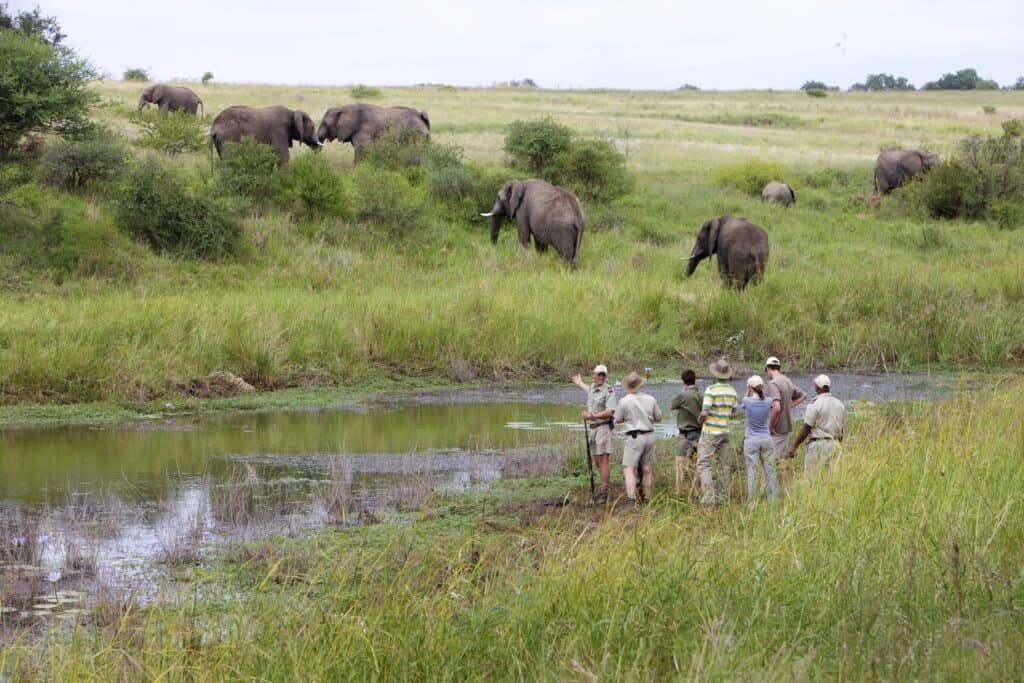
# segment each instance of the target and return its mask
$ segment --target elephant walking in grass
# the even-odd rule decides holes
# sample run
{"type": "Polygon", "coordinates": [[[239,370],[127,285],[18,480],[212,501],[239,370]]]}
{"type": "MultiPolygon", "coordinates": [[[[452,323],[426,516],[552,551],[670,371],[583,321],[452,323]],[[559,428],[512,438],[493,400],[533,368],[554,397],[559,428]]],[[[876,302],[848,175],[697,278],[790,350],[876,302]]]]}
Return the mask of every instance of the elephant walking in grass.
{"type": "Polygon", "coordinates": [[[342,143],[351,143],[355,149],[355,164],[361,159],[364,147],[389,129],[404,130],[430,138],[430,121],[426,112],[403,106],[383,107],[376,105],[361,103],[327,109],[316,132],[323,143],[339,139],[342,143]]]}
{"type": "Polygon", "coordinates": [[[507,181],[499,191],[492,211],[480,215],[491,219],[490,235],[492,243],[496,243],[502,222],[507,219],[516,219],[519,242],[523,248],[529,248],[532,237],[537,252],[544,252],[551,245],[569,266],[575,268],[584,229],[585,216],[578,198],[571,192],[538,179],[507,181]]]}
{"type": "Polygon", "coordinates": [[[723,281],[731,287],[742,289],[752,282],[757,283],[763,278],[765,266],[769,252],[768,234],[759,226],[751,223],[746,219],[728,216],[724,216],[707,221],[701,228],[689,258],[686,273],[688,277],[692,275],[700,261],[717,253],[718,268],[723,281]]]}
{"type": "Polygon", "coordinates": [[[210,137],[219,157],[223,155],[223,145],[227,142],[239,142],[246,137],[252,137],[256,142],[271,146],[278,158],[278,166],[282,168],[286,167],[290,156],[289,149],[292,145],[292,141],[298,141],[316,150],[321,147],[314,124],[310,116],[305,112],[278,106],[256,109],[244,106],[232,106],[219,113],[211,125],[210,137]]]}
{"type": "Polygon", "coordinates": [[[138,103],[138,110],[142,109],[149,104],[156,104],[161,112],[170,111],[184,111],[194,115],[199,111],[204,115],[202,101],[196,93],[187,87],[175,86],[160,84],[155,84],[144,89],[138,103]]]}
{"type": "Polygon", "coordinates": [[[887,194],[913,178],[922,175],[939,163],[939,158],[937,154],[911,150],[889,149],[881,152],[877,158],[874,170],[875,189],[878,194],[887,194]]]}
{"type": "Polygon", "coordinates": [[[787,207],[796,201],[795,192],[790,184],[778,182],[769,182],[763,189],[761,196],[762,202],[771,202],[780,204],[787,207]]]}

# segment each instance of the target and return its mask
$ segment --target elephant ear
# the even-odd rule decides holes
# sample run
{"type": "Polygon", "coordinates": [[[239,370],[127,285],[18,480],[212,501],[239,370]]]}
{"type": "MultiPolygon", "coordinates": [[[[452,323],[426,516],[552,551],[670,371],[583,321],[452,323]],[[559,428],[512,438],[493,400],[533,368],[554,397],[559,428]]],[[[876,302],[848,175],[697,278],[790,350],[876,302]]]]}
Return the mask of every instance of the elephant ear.
{"type": "Polygon", "coordinates": [[[791,185],[787,184],[787,188],[789,189],[791,196],[791,201],[794,202],[796,201],[795,191],[791,185]]]}
{"type": "Polygon", "coordinates": [[[721,221],[718,217],[709,221],[708,248],[708,254],[717,254],[717,243],[720,231],[721,221]]]}
{"type": "Polygon", "coordinates": [[[514,218],[523,200],[525,192],[525,182],[516,180],[511,182],[508,201],[509,209],[509,216],[514,218]]]}
{"type": "Polygon", "coordinates": [[[306,136],[305,125],[303,112],[297,110],[293,112],[293,125],[295,134],[292,139],[302,141],[306,136]]]}

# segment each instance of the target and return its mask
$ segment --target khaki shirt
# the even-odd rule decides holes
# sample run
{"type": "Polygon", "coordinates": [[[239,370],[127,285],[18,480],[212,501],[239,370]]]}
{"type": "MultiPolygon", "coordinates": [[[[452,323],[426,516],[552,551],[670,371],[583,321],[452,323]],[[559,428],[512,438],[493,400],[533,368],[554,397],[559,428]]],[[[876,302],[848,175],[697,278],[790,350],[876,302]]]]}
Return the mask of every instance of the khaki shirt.
{"type": "Polygon", "coordinates": [[[780,400],[780,413],[772,433],[778,435],[789,435],[792,431],[792,422],[791,407],[792,401],[796,400],[805,394],[785,375],[779,374],[765,385],[765,396],[780,400]]]}
{"type": "Polygon", "coordinates": [[[811,428],[810,439],[839,439],[844,437],[846,410],[842,402],[829,393],[824,393],[816,396],[807,407],[804,418],[804,424],[811,428]]]}
{"type": "Polygon", "coordinates": [[[672,400],[671,409],[677,411],[677,426],[680,432],[699,431],[701,427],[697,419],[702,409],[702,397],[699,390],[695,385],[691,387],[685,387],[683,391],[672,400]]]}
{"type": "Polygon", "coordinates": [[[619,402],[615,412],[615,422],[625,424],[625,431],[654,431],[653,422],[661,420],[662,415],[656,400],[651,396],[641,392],[633,394],[628,394],[619,402]]]}
{"type": "MultiPolygon", "coordinates": [[[[587,412],[596,414],[609,410],[615,411],[618,403],[613,386],[607,379],[603,385],[591,384],[587,396],[587,412]]],[[[606,418],[601,420],[590,421],[590,426],[594,426],[601,423],[607,422],[610,418],[606,418]]]]}

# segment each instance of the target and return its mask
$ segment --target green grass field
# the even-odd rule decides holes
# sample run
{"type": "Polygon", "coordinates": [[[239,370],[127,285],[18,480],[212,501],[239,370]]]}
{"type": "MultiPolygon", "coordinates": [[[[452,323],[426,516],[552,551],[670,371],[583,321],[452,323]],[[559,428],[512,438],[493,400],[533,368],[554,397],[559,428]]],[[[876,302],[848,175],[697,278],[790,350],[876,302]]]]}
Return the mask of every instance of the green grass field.
{"type": "MultiPolygon", "coordinates": [[[[625,153],[636,182],[633,193],[607,206],[589,206],[579,271],[569,273],[554,256],[522,252],[509,229],[492,248],[484,221],[457,216],[403,240],[370,239],[360,224],[330,219],[304,221],[271,207],[246,218],[244,255],[226,262],[200,263],[159,256],[139,245],[109,251],[102,266],[58,277],[0,262],[5,284],[0,311],[0,400],[6,404],[158,399],[175,395],[177,383],[223,368],[261,387],[343,385],[410,377],[556,380],[600,357],[618,368],[696,363],[721,352],[755,364],[770,351],[803,368],[1008,367],[1024,360],[1024,232],[997,230],[993,224],[928,221],[894,199],[875,210],[849,200],[852,194],[870,194],[873,158],[882,146],[920,146],[946,153],[967,134],[997,132],[1002,119],[1024,115],[1024,94],[1011,92],[866,94],[833,92],[824,100],[783,92],[567,92],[423,88],[385,89],[377,103],[403,103],[429,111],[436,142],[460,144],[471,161],[489,172],[501,172],[504,126],[512,120],[552,115],[582,134],[608,137],[625,153]],[[744,215],[767,229],[773,247],[765,284],[739,294],[722,289],[712,263],[703,263],[691,280],[683,277],[683,261],[702,222],[722,214],[744,215]],[[787,212],[712,183],[714,169],[753,159],[782,163],[800,201],[787,212]]],[[[307,109],[316,121],[325,109],[350,100],[347,88],[197,85],[210,116],[229,104],[280,105],[307,109]]],[[[138,133],[129,120],[140,85],[106,81],[96,116],[130,137],[138,133]]],[[[96,194],[64,199],[86,222],[103,220],[111,208],[96,194]]],[[[343,177],[351,173],[352,147],[332,142],[322,154],[343,177]]],[[[210,165],[205,151],[175,158],[202,173],[210,165]]]]}

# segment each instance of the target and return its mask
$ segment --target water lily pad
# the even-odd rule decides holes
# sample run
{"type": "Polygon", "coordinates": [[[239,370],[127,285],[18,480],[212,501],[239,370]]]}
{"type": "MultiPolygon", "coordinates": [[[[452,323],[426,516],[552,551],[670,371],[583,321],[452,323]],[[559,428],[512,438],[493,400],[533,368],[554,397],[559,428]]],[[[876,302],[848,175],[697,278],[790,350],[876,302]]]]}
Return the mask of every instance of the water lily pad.
{"type": "Polygon", "coordinates": [[[18,611],[18,609],[13,607],[0,607],[0,614],[12,613],[18,611]]]}
{"type": "Polygon", "coordinates": [[[80,591],[67,590],[56,591],[55,595],[59,601],[69,601],[67,600],[81,601],[84,597],[84,593],[80,591]]]}
{"type": "Polygon", "coordinates": [[[78,608],[65,610],[56,614],[56,618],[68,620],[80,618],[85,616],[88,614],[88,610],[78,608]]]}
{"type": "Polygon", "coordinates": [[[56,604],[44,602],[33,605],[33,610],[40,611],[46,611],[55,609],[57,606],[56,604]]]}

